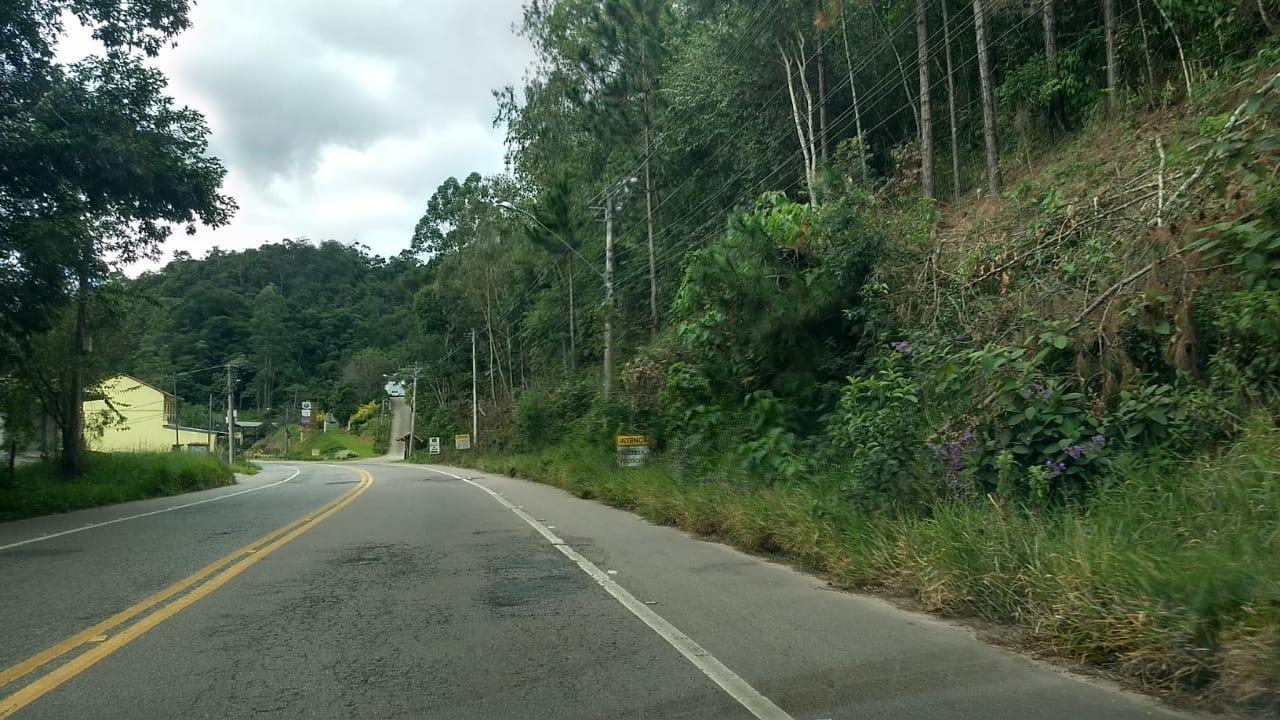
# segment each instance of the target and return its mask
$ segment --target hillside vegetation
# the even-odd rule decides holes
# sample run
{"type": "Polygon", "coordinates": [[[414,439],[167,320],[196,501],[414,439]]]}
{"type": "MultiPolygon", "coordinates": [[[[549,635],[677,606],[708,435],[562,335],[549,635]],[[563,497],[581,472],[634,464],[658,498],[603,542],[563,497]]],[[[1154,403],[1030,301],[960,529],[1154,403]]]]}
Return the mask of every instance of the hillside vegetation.
{"type": "MultiPolygon", "coordinates": [[[[238,401],[276,426],[300,397],[369,423],[386,373],[418,363],[417,432],[424,437],[469,432],[477,387],[478,452],[448,457],[539,479],[761,552],[780,553],[847,586],[905,594],[935,611],[979,616],[1015,626],[1030,647],[1103,667],[1144,687],[1227,706],[1280,711],[1280,134],[1280,8],[1274,0],[1035,0],[822,0],[529,0],[519,32],[536,53],[523,83],[496,91],[496,123],[507,131],[507,173],[450,178],[424,194],[424,213],[396,258],[378,258],[361,246],[292,240],[241,253],[188,254],[134,282],[103,277],[83,306],[101,341],[83,364],[90,381],[122,367],[157,383],[170,371],[220,365],[235,347],[238,401]],[[617,433],[649,435],[655,461],[633,472],[612,467],[617,433]]],[[[76,323],[66,298],[20,341],[51,358],[48,368],[28,368],[32,386],[62,398],[69,366],[57,359],[76,323]]],[[[189,382],[199,398],[226,382],[220,370],[189,382]]],[[[19,428],[22,383],[3,396],[19,428]]],[[[19,346],[2,324],[0,353],[19,346]]]]}

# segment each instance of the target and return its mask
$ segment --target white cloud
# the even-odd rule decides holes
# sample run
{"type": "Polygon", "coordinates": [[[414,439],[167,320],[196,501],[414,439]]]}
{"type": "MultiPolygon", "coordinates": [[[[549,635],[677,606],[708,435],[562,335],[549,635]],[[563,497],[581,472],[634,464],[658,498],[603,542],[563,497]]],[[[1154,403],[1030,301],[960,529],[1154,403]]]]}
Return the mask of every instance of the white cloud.
{"type": "MultiPolygon", "coordinates": [[[[169,77],[174,98],[203,112],[212,128],[211,149],[230,169],[226,188],[242,209],[229,227],[172,239],[165,255],[181,248],[199,257],[208,246],[240,250],[292,236],[362,242],[380,254],[394,254],[407,246],[414,225],[431,193],[446,177],[498,173],[503,167],[502,131],[492,127],[492,89],[519,82],[533,52],[511,29],[521,18],[522,0],[207,0],[194,5],[191,28],[155,62],[169,77]]],[[[65,60],[92,52],[93,42],[82,32],[72,32],[59,51],[65,60]]]]}

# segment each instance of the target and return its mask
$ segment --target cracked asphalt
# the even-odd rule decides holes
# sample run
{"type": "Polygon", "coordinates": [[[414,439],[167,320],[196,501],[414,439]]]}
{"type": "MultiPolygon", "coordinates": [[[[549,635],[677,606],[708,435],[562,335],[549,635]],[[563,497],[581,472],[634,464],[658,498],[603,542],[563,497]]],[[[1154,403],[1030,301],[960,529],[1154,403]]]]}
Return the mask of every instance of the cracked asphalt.
{"type": "MultiPolygon", "coordinates": [[[[528,524],[479,488],[425,467],[369,463],[360,465],[314,465],[291,466],[274,464],[236,488],[0,525],[0,545],[251,488],[261,490],[0,551],[0,670],[7,668],[351,491],[362,467],[376,482],[350,504],[207,595],[25,707],[19,718],[752,718],[747,710],[528,524]]],[[[876,599],[829,591],[818,579],[542,486],[452,469],[492,489],[559,534],[571,546],[796,720],[827,718],[1184,718],[1141,696],[1069,675],[981,642],[961,627],[894,608],[876,599]]],[[[0,689],[3,698],[30,678],[0,689]]]]}

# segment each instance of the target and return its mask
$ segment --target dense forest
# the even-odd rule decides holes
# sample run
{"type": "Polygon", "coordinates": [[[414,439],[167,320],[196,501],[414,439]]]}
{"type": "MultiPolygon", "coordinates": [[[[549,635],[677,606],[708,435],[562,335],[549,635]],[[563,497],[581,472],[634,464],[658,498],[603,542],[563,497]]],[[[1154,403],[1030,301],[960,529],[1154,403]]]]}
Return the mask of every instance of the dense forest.
{"type": "MultiPolygon", "coordinates": [[[[45,268],[29,263],[49,234],[15,232],[51,211],[8,208],[25,188],[0,188],[0,289],[45,287],[49,301],[37,309],[6,301],[0,355],[15,368],[3,397],[11,428],[21,427],[24,392],[63,404],[75,366],[89,385],[122,368],[163,385],[178,374],[194,415],[233,359],[240,406],[277,424],[301,392],[344,419],[379,395],[384,373],[421,366],[417,426],[436,436],[469,431],[475,380],[483,460],[758,550],[785,553],[850,585],[911,594],[932,609],[1024,624],[1037,647],[1109,666],[1146,686],[1261,707],[1280,707],[1280,487],[1274,477],[1280,454],[1280,187],[1276,123],[1280,116],[1280,7],[1272,0],[932,0],[668,2],[661,0],[530,0],[518,31],[538,53],[523,85],[495,90],[495,123],[507,131],[508,173],[448,179],[423,191],[424,214],[395,258],[378,258],[359,246],[291,239],[246,252],[180,256],[163,269],[128,281],[103,262],[108,246],[45,268]],[[653,468],[629,477],[609,468],[613,435],[647,434],[659,452],[653,468]],[[78,315],[98,330],[83,362],[73,351],[78,315]],[[31,347],[67,361],[37,368],[19,360],[31,347]]],[[[223,222],[215,207],[173,214],[185,221],[223,222]]],[[[147,230],[147,218],[122,218],[117,227],[147,230]]]]}

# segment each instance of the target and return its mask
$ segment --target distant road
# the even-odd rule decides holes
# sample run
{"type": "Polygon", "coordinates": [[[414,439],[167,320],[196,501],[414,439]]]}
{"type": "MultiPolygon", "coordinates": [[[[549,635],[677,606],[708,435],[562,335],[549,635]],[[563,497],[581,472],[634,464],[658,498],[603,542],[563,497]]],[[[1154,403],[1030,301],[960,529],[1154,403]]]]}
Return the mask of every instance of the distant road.
{"type": "Polygon", "coordinates": [[[405,443],[394,440],[410,432],[411,409],[405,397],[390,397],[391,427],[391,441],[388,447],[387,460],[402,460],[405,456],[405,443]]]}
{"type": "Polygon", "coordinates": [[[810,720],[845,718],[1114,720],[1181,717],[1136,696],[1076,678],[980,642],[964,629],[871,599],[829,590],[820,580],[547,487],[463,470],[371,463],[272,465],[242,486],[0,525],[0,706],[0,718],[440,718],[450,720],[524,718],[756,718],[810,720]]]}

